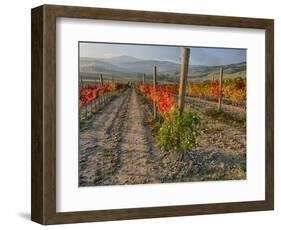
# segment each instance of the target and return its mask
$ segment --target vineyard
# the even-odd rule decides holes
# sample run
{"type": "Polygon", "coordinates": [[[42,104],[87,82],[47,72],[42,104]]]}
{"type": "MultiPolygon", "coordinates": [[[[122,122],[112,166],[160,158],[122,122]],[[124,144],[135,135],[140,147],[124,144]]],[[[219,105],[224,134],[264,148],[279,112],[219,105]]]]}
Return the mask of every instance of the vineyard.
{"type": "MultiPolygon", "coordinates": [[[[176,99],[175,95],[177,95],[179,88],[178,84],[161,84],[154,87],[153,84],[139,83],[141,84],[137,84],[137,90],[142,93],[150,100],[156,103],[157,108],[160,115],[164,116],[166,112],[170,112],[176,105],[176,99]]],[[[80,108],[86,108],[90,106],[92,108],[94,103],[96,108],[96,102],[101,102],[98,100],[103,100],[108,101],[114,95],[119,91],[127,87],[127,84],[113,83],[108,83],[106,84],[82,84],[80,87],[80,97],[79,102],[80,108]]],[[[223,98],[229,102],[233,105],[245,104],[246,98],[246,80],[241,78],[237,78],[233,79],[228,79],[224,80],[223,85],[222,94],[223,98]]],[[[211,81],[205,81],[201,83],[188,83],[186,91],[187,92],[186,96],[202,98],[206,100],[210,100],[213,101],[218,100],[219,94],[219,81],[215,80],[211,81]]],[[[94,111],[88,111],[91,113],[94,111]]]]}
{"type": "MultiPolygon", "coordinates": [[[[225,79],[222,84],[223,84],[222,93],[222,97],[233,105],[237,105],[241,104],[245,105],[246,99],[246,79],[239,78],[235,78],[233,79],[225,79]]],[[[187,88],[188,96],[197,97],[203,98],[209,100],[217,100],[219,96],[219,81],[217,80],[208,80],[201,83],[190,83],[187,88]]]]}
{"type": "MultiPolygon", "coordinates": [[[[177,103],[178,84],[159,84],[155,87],[151,84],[144,83],[128,84],[109,83],[101,85],[87,84],[80,87],[80,111],[82,112],[80,128],[82,128],[80,143],[81,150],[80,161],[80,186],[94,185],[155,183],[179,181],[230,179],[244,178],[245,158],[245,148],[246,136],[242,128],[238,127],[219,117],[208,114],[209,110],[200,102],[203,106],[200,110],[189,97],[199,98],[208,103],[208,100],[217,101],[218,95],[217,82],[192,83],[187,85],[186,105],[187,109],[182,119],[178,114],[177,103]],[[155,103],[157,115],[154,119],[153,110],[153,103],[155,103]],[[218,161],[210,169],[210,162],[218,161]],[[134,164],[142,166],[136,169],[134,164]],[[87,120],[87,126],[83,125],[87,120]]],[[[223,96],[232,101],[232,108],[238,102],[243,102],[246,98],[241,96],[240,91],[246,94],[245,80],[233,79],[223,82],[228,88],[223,90],[223,96]],[[234,95],[238,93],[239,97],[227,97],[228,94],[234,95]]]]}
{"type": "Polygon", "coordinates": [[[111,83],[107,83],[109,84],[81,84],[80,86],[79,93],[80,97],[79,98],[80,116],[80,120],[86,119],[92,115],[93,115],[93,113],[97,111],[115,96],[122,90],[126,88],[126,84],[111,83]]]}
{"type": "Polygon", "coordinates": [[[111,75],[106,83],[100,75],[100,82],[80,82],[79,103],[80,107],[79,172],[79,186],[160,183],[197,181],[220,180],[238,180],[246,178],[246,78],[238,77],[227,78],[223,79],[223,71],[221,67],[219,80],[214,78],[201,81],[185,81],[183,73],[178,83],[169,83],[157,79],[157,70],[155,65],[152,70],[152,81],[147,81],[144,74],[141,80],[124,82],[113,81],[111,75]]]}
{"type": "MultiPolygon", "coordinates": [[[[170,109],[176,104],[174,95],[178,94],[179,87],[178,84],[162,84],[154,88],[152,84],[139,84],[138,87],[139,91],[146,95],[150,100],[156,101],[159,111],[161,112],[166,109],[170,109]]],[[[222,97],[233,105],[245,104],[246,100],[246,80],[241,78],[236,78],[234,79],[227,79],[223,81],[222,97]]],[[[186,96],[202,98],[203,99],[214,101],[218,100],[219,94],[219,80],[208,80],[201,83],[188,83],[186,91],[187,92],[186,96]]]]}

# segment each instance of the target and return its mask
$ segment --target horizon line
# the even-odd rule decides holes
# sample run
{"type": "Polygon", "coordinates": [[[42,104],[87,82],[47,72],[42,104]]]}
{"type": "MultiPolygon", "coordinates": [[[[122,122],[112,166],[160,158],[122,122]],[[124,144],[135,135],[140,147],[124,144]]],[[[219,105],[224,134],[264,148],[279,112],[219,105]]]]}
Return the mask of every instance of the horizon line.
{"type": "MultiPolygon", "coordinates": [[[[179,60],[179,62],[172,61],[174,60],[166,59],[147,59],[139,58],[134,56],[126,55],[118,55],[120,56],[108,57],[102,57],[100,58],[96,57],[80,56],[79,55],[79,59],[83,58],[96,59],[102,59],[109,60],[114,58],[123,57],[121,56],[131,57],[137,59],[139,59],[141,61],[156,61],[171,62],[171,63],[180,65],[181,64],[179,60]]],[[[246,59],[245,61],[231,63],[227,64],[217,65],[205,65],[201,64],[194,65],[190,64],[190,66],[203,66],[214,67],[225,66],[234,64],[247,63],[246,59]]]]}

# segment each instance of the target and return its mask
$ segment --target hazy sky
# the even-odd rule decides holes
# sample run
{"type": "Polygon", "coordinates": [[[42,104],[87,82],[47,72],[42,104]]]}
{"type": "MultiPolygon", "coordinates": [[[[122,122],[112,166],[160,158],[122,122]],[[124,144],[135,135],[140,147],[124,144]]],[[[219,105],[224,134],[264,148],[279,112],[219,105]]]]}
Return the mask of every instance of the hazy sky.
{"type": "MultiPolygon", "coordinates": [[[[181,47],[169,46],[142,45],[119,44],[100,43],[80,43],[80,57],[107,58],[115,57],[125,55],[132,56],[140,59],[151,60],[166,60],[175,62],[179,63],[181,55],[181,47]]],[[[222,65],[241,62],[246,61],[246,49],[237,49],[215,48],[208,48],[190,47],[190,65],[222,65]]]]}

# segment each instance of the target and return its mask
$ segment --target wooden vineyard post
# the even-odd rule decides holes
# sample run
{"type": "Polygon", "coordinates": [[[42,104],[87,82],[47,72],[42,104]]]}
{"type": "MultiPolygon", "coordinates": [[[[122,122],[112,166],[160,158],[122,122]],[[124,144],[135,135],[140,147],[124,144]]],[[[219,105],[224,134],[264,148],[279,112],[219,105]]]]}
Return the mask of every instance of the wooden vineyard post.
{"type": "Polygon", "coordinates": [[[143,75],[143,84],[145,84],[145,79],[146,75],[144,73],[143,75]]]}
{"type": "MultiPolygon", "coordinates": [[[[100,84],[103,86],[104,83],[103,76],[104,75],[100,74],[100,84]]],[[[104,106],[105,103],[104,92],[102,95],[102,102],[104,106]]]]}
{"type": "MultiPolygon", "coordinates": [[[[155,65],[153,68],[153,86],[154,90],[157,90],[157,68],[155,65]]],[[[155,120],[157,117],[156,103],[157,102],[153,101],[153,116],[155,120]]]]}
{"type": "Polygon", "coordinates": [[[90,105],[90,117],[93,113],[93,100],[91,100],[90,105]]]}
{"type": "Polygon", "coordinates": [[[179,90],[179,94],[178,103],[180,115],[182,115],[184,108],[186,92],[187,81],[188,73],[188,69],[190,53],[190,49],[188,48],[183,48],[182,51],[182,56],[180,73],[179,90]]]}
{"type": "Polygon", "coordinates": [[[223,78],[223,67],[221,67],[220,70],[219,86],[219,90],[218,101],[218,110],[221,111],[222,97],[222,86],[223,82],[222,84],[223,78]]]}
{"type": "Polygon", "coordinates": [[[85,106],[85,118],[87,121],[88,115],[88,102],[85,106]]]}
{"type": "Polygon", "coordinates": [[[96,103],[97,99],[96,98],[93,100],[94,106],[94,112],[96,112],[96,103]]]}
{"type": "Polygon", "coordinates": [[[102,86],[103,84],[103,76],[104,75],[100,74],[100,82],[102,86]]]}

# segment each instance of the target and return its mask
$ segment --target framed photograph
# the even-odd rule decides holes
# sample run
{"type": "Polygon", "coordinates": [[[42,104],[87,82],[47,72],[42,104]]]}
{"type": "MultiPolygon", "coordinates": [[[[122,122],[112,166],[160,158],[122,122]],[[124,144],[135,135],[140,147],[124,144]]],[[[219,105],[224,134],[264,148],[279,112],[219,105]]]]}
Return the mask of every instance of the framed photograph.
{"type": "Polygon", "coordinates": [[[185,14],[49,5],[44,5],[32,9],[32,200],[31,220],[43,224],[54,224],[207,214],[269,210],[274,210],[274,23],[272,19],[263,19],[185,14]]]}

